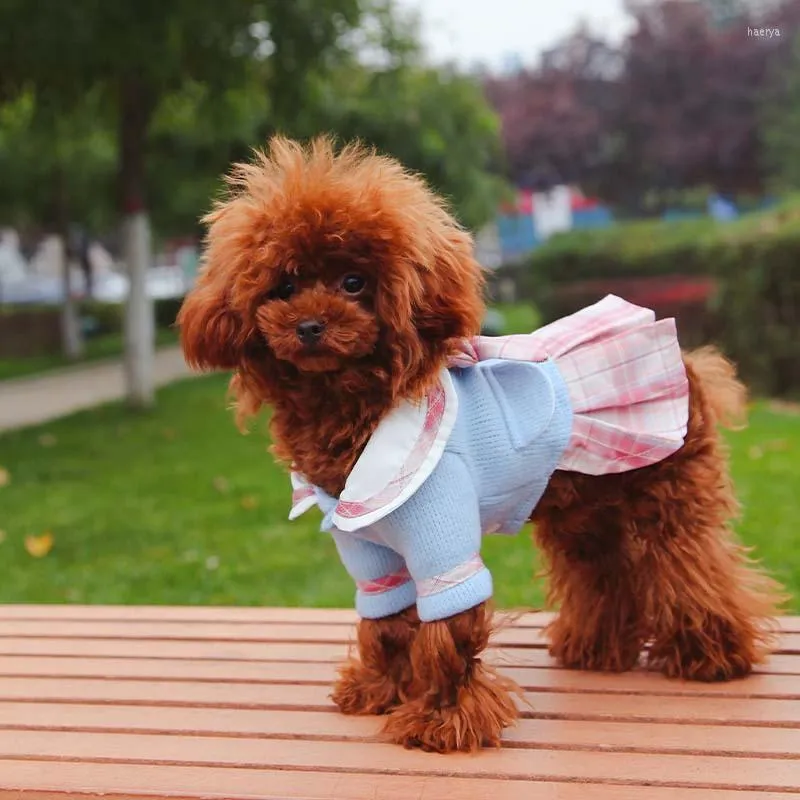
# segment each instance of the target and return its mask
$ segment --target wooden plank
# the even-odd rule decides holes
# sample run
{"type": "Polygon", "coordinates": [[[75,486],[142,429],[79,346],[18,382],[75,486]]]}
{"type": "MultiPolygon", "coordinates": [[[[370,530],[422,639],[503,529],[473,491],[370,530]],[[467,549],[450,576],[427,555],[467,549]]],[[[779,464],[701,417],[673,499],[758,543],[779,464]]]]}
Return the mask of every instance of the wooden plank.
{"type": "MultiPolygon", "coordinates": [[[[0,677],[102,678],[107,679],[197,681],[239,683],[273,683],[330,685],[336,677],[337,666],[335,662],[290,663],[281,661],[251,662],[216,660],[196,660],[172,661],[160,659],[88,658],[5,656],[0,661],[0,677]]],[[[782,698],[800,700],[800,676],[765,674],[757,674],[747,679],[721,683],[705,683],[670,680],[657,673],[639,670],[621,674],[609,674],[574,671],[544,667],[538,668],[503,666],[503,674],[517,682],[522,688],[539,691],[570,692],[700,696],[720,696],[750,698],[782,698]]]]}
{"type": "Polygon", "coordinates": [[[24,791],[24,800],[64,800],[64,791],[72,796],[103,795],[105,800],[139,800],[145,796],[153,800],[203,797],[212,800],[395,800],[472,800],[487,798],[494,800],[606,800],[787,800],[786,793],[706,789],[678,789],[636,784],[619,785],[611,784],[561,783],[541,780],[533,786],[526,781],[434,776],[381,775],[337,772],[320,770],[313,771],[234,769],[113,764],[85,764],[10,760],[3,762],[0,777],[0,800],[21,800],[19,792],[24,791]]]}
{"type": "MultiPolygon", "coordinates": [[[[354,609],[236,607],[105,606],[57,605],[0,605],[0,620],[13,621],[49,621],[53,620],[83,622],[98,621],[163,623],[168,622],[237,624],[241,623],[328,624],[355,624],[358,618],[354,609]]],[[[520,611],[498,611],[496,618],[501,625],[511,620],[517,626],[540,628],[549,623],[554,615],[549,612],[520,611]]]]}
{"type": "MultiPolygon", "coordinates": [[[[0,683],[0,701],[15,701],[153,705],[158,706],[193,706],[227,708],[295,709],[322,710],[332,709],[328,685],[242,684],[220,681],[215,683],[197,682],[38,678],[4,678],[0,683]]],[[[800,726],[800,701],[781,699],[748,699],[700,696],[675,696],[666,701],[660,696],[605,693],[561,693],[527,691],[521,708],[524,715],[568,719],[611,719],[716,724],[743,724],[785,727],[800,726]]]]}
{"type": "MultiPolygon", "coordinates": [[[[0,622],[0,637],[21,638],[55,638],[148,640],[238,642],[290,642],[347,643],[354,639],[354,627],[349,624],[299,624],[270,622],[256,623],[243,623],[233,626],[226,623],[198,622],[188,626],[183,623],[169,622],[159,623],[132,621],[123,623],[100,621],[85,622],[81,621],[12,620],[0,622]]],[[[548,646],[541,628],[505,627],[494,632],[493,643],[498,646],[543,648],[548,646]]],[[[800,633],[786,633],[781,636],[779,652],[800,655],[800,633]]]]}
{"type": "MultiPolygon", "coordinates": [[[[44,639],[0,637],[0,657],[13,655],[52,656],[75,658],[105,657],[110,658],[140,658],[168,660],[222,660],[256,662],[282,661],[291,662],[339,662],[347,655],[349,645],[345,643],[312,643],[179,641],[161,640],[138,642],[134,645],[123,639],[44,639]]],[[[492,647],[485,655],[488,661],[504,668],[513,666],[530,667],[551,667],[556,665],[543,649],[506,647],[492,647]]],[[[800,674],[800,656],[776,654],[767,663],[756,668],[759,673],[800,674]]]]}
{"type": "Polygon", "coordinates": [[[779,791],[796,790],[800,784],[800,759],[746,759],[720,756],[699,761],[697,757],[681,755],[582,752],[578,759],[574,753],[556,750],[486,749],[479,758],[451,753],[446,761],[434,754],[425,755],[388,744],[361,743],[356,747],[344,742],[170,736],[14,731],[0,731],[0,769],[3,759],[23,759],[102,762],[250,768],[344,771],[383,774],[436,775],[443,768],[462,777],[497,778],[532,781],[582,780],[609,783],[645,783],[655,785],[779,791]]]}
{"type": "MultiPolygon", "coordinates": [[[[0,620],[52,621],[112,621],[116,622],[141,621],[156,623],[165,622],[222,622],[232,624],[240,623],[273,622],[304,624],[354,624],[358,617],[353,609],[248,607],[178,606],[72,605],[68,604],[54,605],[0,605],[0,620]]],[[[541,627],[547,621],[543,618],[536,626],[541,627]]]]}
{"type": "MultiPolygon", "coordinates": [[[[80,621],[12,620],[0,622],[0,637],[33,638],[54,638],[148,640],[228,641],[344,643],[354,640],[355,628],[350,624],[304,624],[265,622],[231,625],[227,623],[197,622],[190,625],[180,622],[151,622],[135,620],[122,623],[111,621],[86,622],[80,621]]],[[[540,629],[530,629],[537,638],[540,629]]]]}
{"type": "MultiPolygon", "coordinates": [[[[51,604],[26,605],[0,604],[0,620],[142,621],[149,622],[224,622],[234,624],[240,622],[267,622],[309,624],[353,624],[357,618],[354,609],[248,607],[230,606],[155,606],[51,604]]],[[[542,627],[552,620],[554,613],[545,611],[528,611],[522,609],[499,611],[498,616],[501,621],[508,615],[515,620],[516,625],[522,627],[542,627]]],[[[778,627],[785,632],[800,633],[800,616],[784,616],[777,621],[778,627]]]]}
{"type": "Polygon", "coordinates": [[[250,642],[172,641],[138,642],[134,644],[125,640],[66,639],[0,638],[0,657],[8,655],[53,655],[79,658],[88,657],[137,657],[171,659],[197,659],[259,661],[340,661],[348,652],[348,644],[250,642]]]}
{"type": "MultiPolygon", "coordinates": [[[[0,703],[0,729],[158,734],[248,738],[301,738],[307,740],[378,741],[382,721],[373,717],[349,717],[330,711],[274,711],[268,714],[248,709],[228,709],[153,707],[118,705],[113,707],[59,703],[0,703]]],[[[800,753],[800,729],[673,724],[669,723],[539,719],[522,719],[503,736],[507,747],[652,753],[673,753],[794,758],[800,753]]]]}

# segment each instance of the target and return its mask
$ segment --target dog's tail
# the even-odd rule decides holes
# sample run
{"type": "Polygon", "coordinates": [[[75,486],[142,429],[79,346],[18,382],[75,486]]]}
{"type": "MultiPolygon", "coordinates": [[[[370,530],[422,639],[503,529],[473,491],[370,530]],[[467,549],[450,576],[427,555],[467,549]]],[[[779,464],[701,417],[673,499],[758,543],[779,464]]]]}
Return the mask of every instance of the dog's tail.
{"type": "Polygon", "coordinates": [[[718,423],[729,428],[743,428],[747,421],[747,390],[744,384],[738,379],[735,366],[715,346],[705,346],[685,354],[685,360],[699,380],[706,399],[718,423]]]}

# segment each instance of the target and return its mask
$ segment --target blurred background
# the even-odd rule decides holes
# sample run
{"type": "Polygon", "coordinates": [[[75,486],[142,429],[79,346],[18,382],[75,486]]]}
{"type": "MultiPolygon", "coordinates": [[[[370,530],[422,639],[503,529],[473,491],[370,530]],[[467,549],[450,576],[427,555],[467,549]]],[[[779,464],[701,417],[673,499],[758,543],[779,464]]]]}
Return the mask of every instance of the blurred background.
{"type": "MultiPolygon", "coordinates": [[[[753,393],[750,428],[728,435],[743,511],[736,530],[797,597],[800,590],[800,31],[800,0],[228,0],[0,0],[0,602],[173,603],[351,605],[353,588],[313,514],[289,524],[289,479],[271,463],[264,421],[249,437],[238,434],[225,403],[226,376],[189,377],[176,343],[175,315],[196,274],[202,251],[201,217],[221,188],[220,174],[276,132],[303,138],[330,131],[343,141],[358,137],[424,174],[472,233],[491,288],[486,332],[524,332],[612,292],[676,318],[684,345],[716,342],[737,362],[753,393]]],[[[542,601],[529,537],[487,541],[487,561],[497,572],[500,604],[531,606],[542,601]]]]}

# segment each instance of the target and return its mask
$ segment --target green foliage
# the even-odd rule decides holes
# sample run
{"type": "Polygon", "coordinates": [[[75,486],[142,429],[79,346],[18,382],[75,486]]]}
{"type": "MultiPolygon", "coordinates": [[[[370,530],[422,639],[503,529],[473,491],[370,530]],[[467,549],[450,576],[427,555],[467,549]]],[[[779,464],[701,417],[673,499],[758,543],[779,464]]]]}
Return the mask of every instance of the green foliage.
{"type": "Polygon", "coordinates": [[[106,228],[112,220],[112,185],[116,159],[116,147],[98,92],[90,93],[80,99],[66,113],[58,113],[32,91],[26,91],[0,109],[0,194],[0,221],[24,228],[38,225],[51,231],[70,219],[80,220],[94,230],[106,228]]]}
{"type": "MultiPolygon", "coordinates": [[[[5,567],[0,588],[0,602],[56,602],[351,606],[354,589],[338,558],[330,537],[319,532],[319,515],[312,511],[293,523],[286,521],[291,496],[287,476],[274,465],[262,433],[240,436],[225,405],[226,375],[179,383],[161,391],[156,412],[133,417],[115,404],[36,428],[0,436],[1,466],[11,474],[8,485],[1,488],[4,540],[0,542],[0,561],[5,567]],[[24,538],[51,532],[55,543],[49,555],[34,559],[25,549],[24,538]]],[[[796,595],[800,597],[800,551],[797,540],[798,509],[795,488],[800,478],[800,418],[759,406],[753,414],[750,429],[732,435],[734,474],[746,510],[738,531],[796,595]]],[[[528,534],[513,537],[486,537],[483,554],[496,577],[497,601],[502,607],[538,605],[542,600],[541,585],[533,580],[536,557],[528,534]]]]}
{"type": "Polygon", "coordinates": [[[146,152],[143,171],[130,191],[146,196],[156,231],[162,235],[199,233],[198,219],[208,208],[231,161],[244,160],[275,131],[302,138],[333,131],[341,141],[359,137],[425,175],[450,200],[462,221],[476,228],[492,215],[504,187],[495,174],[500,162],[499,125],[476,82],[466,77],[421,66],[415,19],[399,12],[392,0],[307,0],[303,2],[237,0],[217,6],[186,0],[132,4],[47,0],[34,4],[0,0],[0,78],[8,103],[0,106],[0,170],[10,178],[0,189],[0,219],[18,224],[45,220],[53,198],[52,162],[64,167],[70,217],[97,229],[111,223],[119,159],[131,159],[131,149],[146,152]],[[129,137],[143,125],[143,138],[136,146],[116,138],[121,131],[129,137]],[[53,134],[55,118],[64,130],[56,159],[53,134]],[[120,122],[120,115],[133,113],[133,124],[120,122]]]}
{"type": "MultiPolygon", "coordinates": [[[[109,129],[117,137],[120,185],[118,197],[125,213],[145,206],[146,189],[147,141],[154,115],[168,96],[184,94],[199,83],[210,97],[225,96],[230,87],[245,86],[256,73],[275,107],[288,107],[302,79],[288,80],[290,75],[305,76],[322,69],[344,35],[360,21],[360,0],[318,0],[286,3],[281,0],[230,0],[216,4],[186,0],[139,0],[135,3],[49,0],[33,3],[17,0],[0,0],[0,98],[12,103],[27,92],[34,92],[37,110],[54,123],[56,149],[72,137],[58,135],[59,120],[73,118],[73,108],[88,95],[98,100],[104,113],[95,115],[94,124],[111,121],[109,129]]],[[[40,137],[35,148],[47,154],[46,137],[40,137]]],[[[65,151],[63,157],[80,164],[77,154],[65,151]]],[[[174,123],[180,131],[181,115],[172,113],[174,123]]],[[[28,195],[23,191],[16,202],[25,203],[28,195]]],[[[198,188],[208,190],[207,180],[198,188]]],[[[230,125],[219,133],[230,133],[230,125]]],[[[198,147],[189,149],[196,157],[198,147]]]]}
{"type": "Polygon", "coordinates": [[[800,34],[794,40],[791,56],[787,64],[782,63],[776,68],[775,87],[765,98],[763,106],[762,141],[766,164],[776,185],[781,188],[800,188],[800,34]]]}
{"type": "Polygon", "coordinates": [[[708,217],[667,223],[657,220],[647,220],[616,224],[608,228],[577,230],[554,236],[543,246],[535,251],[531,257],[532,271],[537,281],[544,280],[554,283],[568,283],[578,280],[605,277],[652,276],[679,273],[689,275],[703,274],[708,271],[704,250],[714,239],[720,225],[708,217]]]}
{"type": "MultiPolygon", "coordinates": [[[[21,84],[30,83],[62,107],[99,84],[113,97],[121,81],[133,79],[153,94],[163,95],[181,88],[187,79],[202,80],[219,87],[238,79],[253,53],[263,45],[265,30],[254,27],[280,1],[234,0],[214,4],[189,0],[139,0],[135,3],[76,0],[66,3],[56,0],[1,0],[0,5],[0,70],[6,91],[13,94],[21,84]]],[[[302,10],[308,20],[316,10],[323,16],[326,8],[337,4],[320,0],[314,3],[288,4],[302,10]]],[[[320,43],[309,31],[309,51],[320,43]]],[[[342,0],[341,4],[351,10],[356,0],[342,0]]],[[[309,58],[318,58],[316,51],[308,53],[309,58]]]]}
{"type": "Polygon", "coordinates": [[[407,167],[423,174],[434,188],[450,200],[456,213],[465,225],[477,229],[494,214],[506,186],[498,177],[501,152],[498,119],[487,103],[479,86],[470,78],[449,71],[427,68],[414,63],[384,70],[372,70],[356,65],[334,77],[331,88],[330,120],[327,125],[343,139],[359,138],[400,159],[407,167]]]}
{"type": "Polygon", "coordinates": [[[523,291],[539,304],[546,322],[566,312],[565,304],[578,297],[581,283],[590,281],[593,293],[622,279],[647,280],[676,276],[713,278],[716,287],[701,320],[739,366],[747,381],[766,394],[800,393],[800,338],[797,334],[800,317],[800,206],[785,204],[774,211],[748,215],[733,223],[719,223],[707,218],[671,223],[649,221],[619,224],[607,229],[560,234],[534,253],[522,274],[523,291]]]}
{"type": "Polygon", "coordinates": [[[514,304],[498,304],[493,306],[503,319],[503,328],[500,335],[521,334],[526,334],[535,330],[540,325],[540,316],[537,309],[530,303],[516,303],[514,304]]]}

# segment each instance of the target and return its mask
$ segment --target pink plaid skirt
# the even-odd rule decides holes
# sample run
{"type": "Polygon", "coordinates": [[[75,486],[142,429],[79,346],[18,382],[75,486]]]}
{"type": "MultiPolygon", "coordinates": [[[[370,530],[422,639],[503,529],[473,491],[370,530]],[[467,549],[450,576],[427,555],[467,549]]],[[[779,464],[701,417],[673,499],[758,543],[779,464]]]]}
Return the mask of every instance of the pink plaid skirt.
{"type": "Polygon", "coordinates": [[[657,463],[678,450],[683,444],[687,429],[689,388],[674,319],[655,320],[654,312],[610,295],[597,303],[529,334],[498,337],[475,337],[462,343],[462,351],[451,358],[451,366],[467,367],[484,360],[496,358],[539,362],[552,359],[567,384],[573,412],[573,434],[557,468],[594,475],[627,471],[657,463]]]}

